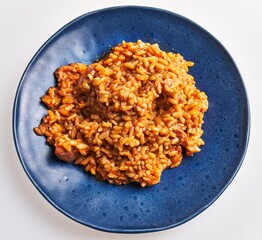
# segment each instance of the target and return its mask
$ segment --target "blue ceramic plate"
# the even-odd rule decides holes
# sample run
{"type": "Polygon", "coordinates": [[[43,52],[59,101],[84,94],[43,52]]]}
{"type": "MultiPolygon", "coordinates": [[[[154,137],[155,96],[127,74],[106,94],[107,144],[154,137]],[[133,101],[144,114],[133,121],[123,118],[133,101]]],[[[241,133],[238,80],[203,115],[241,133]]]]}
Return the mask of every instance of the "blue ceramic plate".
{"type": "Polygon", "coordinates": [[[234,62],[223,46],[211,35],[197,24],[177,14],[163,10],[145,7],[138,7],[129,6],[105,9],[86,14],[72,21],[57,32],[43,45],[30,62],[21,79],[14,102],[13,121],[14,138],[18,154],[25,172],[42,195],[56,208],[64,214],[82,224],[101,230],[113,232],[147,232],[161,230],[177,226],[191,219],[203,211],[217,199],[233,179],[243,160],[248,143],[250,119],[247,96],[242,79],[234,62]],[[189,72],[195,77],[198,88],[205,92],[209,98],[209,109],[205,116],[204,133],[203,138],[206,144],[202,147],[201,152],[196,154],[192,157],[185,157],[181,165],[177,168],[164,171],[161,182],[155,186],[143,188],[135,184],[123,186],[116,186],[98,181],[80,167],[58,160],[53,152],[53,148],[46,144],[45,138],[34,135],[33,128],[39,125],[41,118],[46,114],[47,110],[40,102],[40,96],[44,95],[49,86],[56,84],[53,73],[60,66],[75,62],[91,63],[122,41],[137,41],[138,39],[152,43],[157,42],[163,50],[179,52],[188,60],[195,62],[195,66],[189,72]]]}

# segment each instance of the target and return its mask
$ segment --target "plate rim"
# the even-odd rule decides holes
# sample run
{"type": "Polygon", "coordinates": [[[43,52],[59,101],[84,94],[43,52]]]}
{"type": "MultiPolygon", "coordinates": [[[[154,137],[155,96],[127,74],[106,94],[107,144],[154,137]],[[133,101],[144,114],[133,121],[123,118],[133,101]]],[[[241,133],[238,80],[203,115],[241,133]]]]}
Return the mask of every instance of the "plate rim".
{"type": "Polygon", "coordinates": [[[231,183],[237,174],[245,158],[247,151],[250,137],[251,121],[250,103],[245,85],[241,74],[232,56],[219,40],[207,30],[194,21],[184,16],[172,11],[156,7],[137,5],[122,5],[118,6],[108,7],[91,11],[83,14],[69,21],[47,39],[36,52],[31,59],[25,69],[20,79],[17,87],[13,104],[12,119],[12,125],[13,139],[19,160],[26,174],[37,190],[47,201],[50,204],[57,210],[76,222],[94,229],[106,232],[117,233],[143,233],[160,231],[174,228],[183,224],[194,218],[205,210],[215,202],[227,188],[231,183]],[[135,229],[102,227],[95,224],[87,223],[78,219],[58,206],[53,202],[35,181],[29,172],[25,165],[25,161],[22,155],[19,144],[18,135],[16,128],[17,122],[17,114],[20,92],[27,73],[29,69],[37,57],[46,46],[58,35],[71,25],[88,16],[103,12],[122,9],[128,9],[141,9],[164,13],[170,15],[171,15],[190,23],[198,29],[202,31],[217,44],[221,47],[231,61],[236,71],[239,75],[240,79],[239,79],[242,85],[245,99],[247,115],[245,136],[244,147],[242,155],[238,165],[234,172],[226,184],[210,202],[179,222],[161,227],[135,229]]]}

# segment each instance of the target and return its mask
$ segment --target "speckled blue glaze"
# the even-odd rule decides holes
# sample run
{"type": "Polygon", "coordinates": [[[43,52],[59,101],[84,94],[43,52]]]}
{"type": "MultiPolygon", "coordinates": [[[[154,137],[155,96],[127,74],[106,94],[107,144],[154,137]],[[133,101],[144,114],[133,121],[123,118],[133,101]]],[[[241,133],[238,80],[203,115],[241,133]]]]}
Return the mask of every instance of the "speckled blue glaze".
{"type": "Polygon", "coordinates": [[[166,11],[152,8],[127,6],[105,9],[86,14],[72,21],[56,33],[43,45],[30,62],[23,75],[20,82],[14,104],[13,119],[14,138],[18,154],[25,171],[33,183],[43,196],[55,207],[69,217],[85,225],[104,231],[129,233],[156,231],[174,227],[189,220],[201,212],[216,200],[229,184],[237,172],[243,160],[248,143],[250,119],[248,102],[246,92],[239,72],[231,57],[222,45],[205,30],[193,22],[179,15],[166,11]],[[110,48],[123,40],[128,41],[135,41],[139,39],[148,42],[157,42],[163,50],[179,52],[188,60],[195,61],[195,66],[189,70],[195,78],[198,88],[205,92],[209,98],[209,109],[205,116],[204,133],[203,138],[206,143],[197,154],[192,157],[185,157],[181,165],[177,168],[164,171],[161,182],[155,186],[143,188],[135,184],[124,186],[116,186],[97,181],[93,176],[84,172],[82,167],[60,161],[54,155],[53,148],[45,143],[45,138],[36,136],[33,131],[47,111],[41,103],[39,98],[45,93],[48,87],[55,84],[53,73],[59,66],[75,62],[91,63],[107,52],[110,48]]]}

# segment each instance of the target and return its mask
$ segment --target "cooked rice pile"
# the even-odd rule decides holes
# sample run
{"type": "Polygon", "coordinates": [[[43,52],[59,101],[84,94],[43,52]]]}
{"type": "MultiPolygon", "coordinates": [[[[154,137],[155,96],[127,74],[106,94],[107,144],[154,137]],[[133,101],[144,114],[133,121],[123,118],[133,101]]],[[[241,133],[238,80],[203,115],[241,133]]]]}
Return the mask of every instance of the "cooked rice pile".
{"type": "Polygon", "coordinates": [[[194,78],[188,74],[188,67],[194,66],[192,62],[185,61],[181,55],[162,51],[157,44],[145,43],[139,40],[135,43],[124,41],[113,49],[105,58],[88,66],[78,63],[60,67],[55,73],[58,80],[58,87],[50,87],[47,93],[41,99],[48,108],[48,115],[43,118],[41,124],[33,130],[39,135],[45,135],[49,144],[54,145],[56,155],[62,160],[82,165],[86,170],[100,179],[116,185],[127,184],[131,182],[138,182],[142,187],[157,184],[160,180],[162,171],[168,167],[173,168],[180,164],[184,153],[188,156],[200,151],[200,146],[204,144],[201,138],[204,112],[208,109],[207,95],[196,88],[194,78]]]}

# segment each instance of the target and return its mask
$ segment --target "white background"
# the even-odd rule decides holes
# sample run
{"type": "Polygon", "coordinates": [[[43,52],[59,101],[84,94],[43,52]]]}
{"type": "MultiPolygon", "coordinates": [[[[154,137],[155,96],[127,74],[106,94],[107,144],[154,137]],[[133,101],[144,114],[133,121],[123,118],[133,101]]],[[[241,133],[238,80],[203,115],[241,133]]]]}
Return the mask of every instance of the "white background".
{"type": "Polygon", "coordinates": [[[130,240],[182,239],[207,240],[236,239],[241,240],[248,239],[255,240],[262,239],[262,146],[262,116],[261,112],[262,82],[262,0],[221,0],[217,1],[207,0],[165,0],[155,1],[143,0],[139,1],[117,0],[41,0],[0,0],[0,58],[1,64],[0,115],[0,162],[0,239],[9,240],[17,239],[60,240],[78,239],[117,240],[123,239],[130,240]],[[217,201],[199,216],[181,226],[168,230],[154,233],[140,234],[115,234],[97,231],[81,225],[69,219],[52,207],[38,192],[31,183],[24,172],[18,159],[14,146],[12,134],[12,108],[16,90],[21,76],[28,63],[40,46],[55,32],[71,20],[85,13],[96,9],[119,5],[131,5],[131,4],[164,8],[185,16],[198,23],[221,41],[231,54],[239,68],[245,83],[249,97],[252,116],[251,133],[248,151],[244,162],[238,174],[231,184],[217,201]]]}

